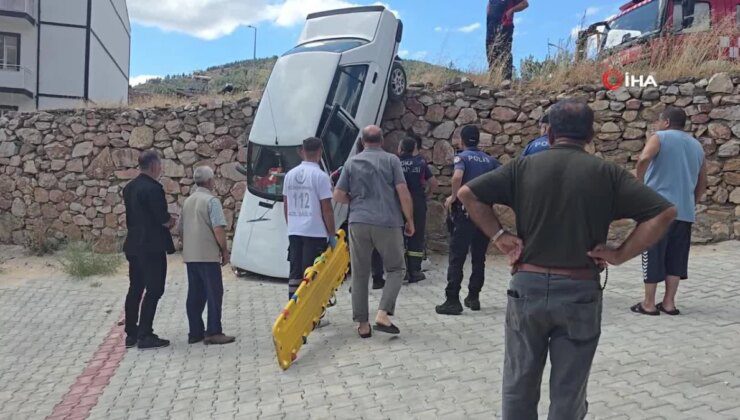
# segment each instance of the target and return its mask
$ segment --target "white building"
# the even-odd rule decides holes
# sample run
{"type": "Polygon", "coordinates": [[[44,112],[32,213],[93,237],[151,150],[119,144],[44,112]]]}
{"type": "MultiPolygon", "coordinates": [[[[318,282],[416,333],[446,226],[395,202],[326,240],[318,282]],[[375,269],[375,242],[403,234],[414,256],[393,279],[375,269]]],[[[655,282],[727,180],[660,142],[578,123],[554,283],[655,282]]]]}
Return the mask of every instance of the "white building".
{"type": "Polygon", "coordinates": [[[52,109],[81,107],[87,105],[110,105],[127,103],[128,97],[130,46],[130,29],[126,0],[0,0],[0,113],[10,110],[28,111],[38,109],[52,109]]]}

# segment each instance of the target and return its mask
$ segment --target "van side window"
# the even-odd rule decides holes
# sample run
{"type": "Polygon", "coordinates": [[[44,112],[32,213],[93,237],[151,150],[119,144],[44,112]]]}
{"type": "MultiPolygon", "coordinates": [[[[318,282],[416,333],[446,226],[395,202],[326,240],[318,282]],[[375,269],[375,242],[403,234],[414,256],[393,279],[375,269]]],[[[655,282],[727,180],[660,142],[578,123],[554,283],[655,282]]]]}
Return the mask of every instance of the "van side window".
{"type": "Polygon", "coordinates": [[[358,110],[362,93],[368,70],[368,65],[355,65],[349,66],[339,67],[330,92],[328,97],[327,104],[330,107],[336,104],[340,105],[346,112],[354,118],[358,110]]]}
{"type": "Polygon", "coordinates": [[[709,30],[711,26],[711,7],[709,2],[696,2],[694,8],[694,12],[692,16],[684,16],[684,13],[682,5],[682,0],[674,0],[673,19],[673,28],[678,31],[684,30],[690,32],[709,30]],[[684,17],[689,18],[688,26],[684,27],[684,17]]]}
{"type": "Polygon", "coordinates": [[[334,171],[343,166],[352,151],[359,134],[359,130],[356,126],[340,109],[335,106],[330,112],[321,134],[326,162],[330,171],[334,171]]]}

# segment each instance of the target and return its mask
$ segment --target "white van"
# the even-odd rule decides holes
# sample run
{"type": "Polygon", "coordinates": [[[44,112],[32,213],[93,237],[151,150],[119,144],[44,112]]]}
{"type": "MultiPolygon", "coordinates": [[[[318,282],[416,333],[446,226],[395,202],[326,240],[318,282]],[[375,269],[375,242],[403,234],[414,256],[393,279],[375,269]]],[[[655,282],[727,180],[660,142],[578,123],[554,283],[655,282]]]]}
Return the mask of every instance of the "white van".
{"type": "MultiPolygon", "coordinates": [[[[277,60],[261,100],[249,137],[247,163],[248,186],[238,219],[232,250],[231,264],[238,269],[272,277],[287,278],[289,269],[287,259],[288,239],[282,199],[282,187],[285,174],[300,163],[299,148],[305,138],[316,136],[324,141],[323,167],[327,174],[339,169],[352,154],[362,127],[373,124],[380,124],[387,99],[400,99],[404,95],[407,84],[405,71],[400,64],[397,54],[402,35],[402,22],[383,6],[367,6],[327,11],[309,15],[297,45],[277,60]]],[[[346,206],[336,204],[335,211],[339,227],[346,219],[346,206]]]]}

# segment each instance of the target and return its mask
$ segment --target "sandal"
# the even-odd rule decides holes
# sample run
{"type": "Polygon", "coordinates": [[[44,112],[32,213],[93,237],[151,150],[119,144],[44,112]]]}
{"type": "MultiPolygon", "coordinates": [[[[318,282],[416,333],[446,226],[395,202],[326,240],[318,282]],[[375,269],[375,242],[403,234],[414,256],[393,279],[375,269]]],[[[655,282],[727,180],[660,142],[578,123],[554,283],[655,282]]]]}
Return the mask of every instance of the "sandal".
{"type": "Polygon", "coordinates": [[[384,325],[376,322],[374,329],[377,331],[386,333],[396,335],[400,334],[400,330],[398,327],[391,323],[391,325],[384,325]]]}
{"type": "Polygon", "coordinates": [[[372,328],[369,329],[368,333],[363,334],[363,333],[360,332],[360,328],[358,327],[357,331],[360,338],[364,339],[371,338],[372,336],[372,328]]]}
{"type": "Polygon", "coordinates": [[[657,305],[656,303],[656,309],[657,307],[658,311],[666,313],[668,315],[674,316],[679,315],[680,315],[680,311],[676,308],[674,308],[674,310],[669,311],[664,308],[662,303],[658,303],[657,305]]]}
{"type": "Polygon", "coordinates": [[[656,316],[660,315],[660,311],[656,310],[651,312],[644,309],[641,302],[640,302],[630,308],[631,311],[635,313],[641,314],[643,315],[656,316]]]}

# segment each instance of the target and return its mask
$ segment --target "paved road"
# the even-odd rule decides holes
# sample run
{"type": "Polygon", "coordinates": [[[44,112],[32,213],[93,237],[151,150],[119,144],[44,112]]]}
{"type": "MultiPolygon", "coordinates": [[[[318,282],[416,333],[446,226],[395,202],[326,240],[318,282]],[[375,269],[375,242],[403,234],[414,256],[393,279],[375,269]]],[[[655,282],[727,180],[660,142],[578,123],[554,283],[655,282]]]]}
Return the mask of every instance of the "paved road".
{"type": "MultiPolygon", "coordinates": [[[[239,336],[236,344],[220,347],[187,344],[184,272],[176,257],[171,260],[168,287],[154,326],[159,334],[173,340],[173,346],[164,350],[120,352],[120,328],[112,328],[118,320],[127,279],[122,275],[97,282],[68,280],[52,274],[20,283],[0,274],[0,328],[4,340],[0,348],[0,419],[44,418],[54,413],[57,418],[130,419],[159,418],[353,418],[474,418],[488,419],[499,416],[506,276],[502,260],[494,260],[487,272],[487,285],[482,295],[483,311],[454,318],[435,315],[433,306],[440,303],[444,282],[444,258],[435,258],[429,281],[404,287],[396,314],[402,336],[394,338],[378,335],[369,340],[358,340],[352,323],[350,301],[346,284],[339,296],[339,304],[326,315],[331,324],[312,334],[293,368],[283,373],[276,363],[269,328],[283,303],[286,286],[262,279],[226,279],[224,330],[239,336]]],[[[682,284],[679,305],[685,316],[653,318],[631,314],[627,309],[642,296],[638,260],[612,270],[605,300],[603,335],[589,384],[590,418],[641,419],[740,419],[740,266],[740,241],[695,249],[691,262],[691,279],[682,284]]],[[[547,413],[547,385],[542,390],[541,414],[547,413]]],[[[380,295],[374,291],[370,298],[376,303],[380,295]]]]}

